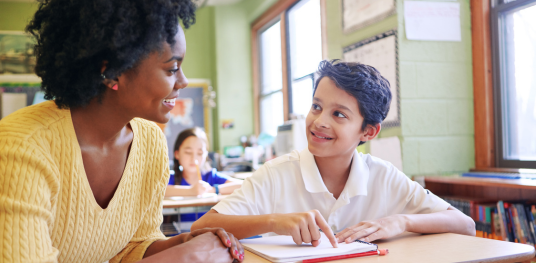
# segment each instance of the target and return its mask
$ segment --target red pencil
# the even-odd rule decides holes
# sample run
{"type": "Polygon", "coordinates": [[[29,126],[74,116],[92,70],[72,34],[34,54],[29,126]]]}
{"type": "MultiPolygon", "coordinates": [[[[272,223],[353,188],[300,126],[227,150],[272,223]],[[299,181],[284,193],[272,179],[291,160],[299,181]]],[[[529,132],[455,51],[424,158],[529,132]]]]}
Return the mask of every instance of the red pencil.
{"type": "Polygon", "coordinates": [[[360,253],[351,254],[328,257],[327,257],[312,259],[303,260],[303,263],[313,263],[329,261],[343,259],[351,258],[368,256],[375,255],[385,255],[388,253],[388,249],[378,249],[380,250],[360,253]]]}

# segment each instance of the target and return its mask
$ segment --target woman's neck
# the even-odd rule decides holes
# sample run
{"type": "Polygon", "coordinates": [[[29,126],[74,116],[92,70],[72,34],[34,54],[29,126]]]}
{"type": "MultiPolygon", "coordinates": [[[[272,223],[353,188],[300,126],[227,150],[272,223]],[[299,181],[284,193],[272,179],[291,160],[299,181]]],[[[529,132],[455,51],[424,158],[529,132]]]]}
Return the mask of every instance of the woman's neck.
{"type": "Polygon", "coordinates": [[[123,110],[109,99],[108,100],[105,93],[101,101],[96,98],[92,99],[86,106],[71,109],[71,116],[78,140],[80,144],[103,145],[114,144],[118,139],[130,131],[130,129],[127,125],[133,118],[125,115],[123,110]]]}
{"type": "Polygon", "coordinates": [[[330,191],[337,200],[345,186],[350,173],[353,155],[353,151],[349,153],[336,156],[322,157],[314,156],[315,160],[317,166],[324,183],[329,191],[330,191]]]}

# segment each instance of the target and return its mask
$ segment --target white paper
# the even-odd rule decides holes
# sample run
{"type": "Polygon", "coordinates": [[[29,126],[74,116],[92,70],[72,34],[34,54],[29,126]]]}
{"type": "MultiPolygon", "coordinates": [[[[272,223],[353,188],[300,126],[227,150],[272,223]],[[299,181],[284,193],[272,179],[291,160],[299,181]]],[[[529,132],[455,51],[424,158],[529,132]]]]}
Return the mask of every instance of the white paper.
{"type": "Polygon", "coordinates": [[[16,111],[22,108],[27,106],[27,94],[25,93],[3,93],[1,96],[2,101],[1,102],[1,112],[2,116],[0,116],[2,118],[3,118],[16,111]]]}
{"type": "Polygon", "coordinates": [[[395,8],[395,0],[343,0],[343,30],[348,31],[354,29],[360,28],[374,22],[387,16],[394,12],[395,8]]]}
{"type": "Polygon", "coordinates": [[[451,41],[461,41],[460,10],[460,3],[435,2],[413,1],[404,1],[404,12],[406,36],[409,40],[451,41]]]}
{"type": "Polygon", "coordinates": [[[395,137],[380,138],[370,141],[370,153],[371,155],[392,163],[396,168],[402,171],[402,162],[400,141],[399,141],[398,137],[394,136],[395,137]]]}
{"type": "Polygon", "coordinates": [[[344,53],[344,61],[349,62],[357,62],[372,66],[378,70],[381,74],[384,77],[389,81],[392,98],[391,100],[390,109],[384,121],[385,122],[393,122],[398,121],[398,117],[397,84],[397,73],[396,50],[396,37],[392,35],[381,39],[359,47],[344,53]]]}
{"type": "Polygon", "coordinates": [[[261,256],[267,256],[272,260],[278,262],[298,259],[303,260],[303,258],[314,258],[345,254],[366,252],[376,250],[376,246],[355,242],[349,244],[343,243],[339,243],[337,248],[333,248],[325,234],[321,232],[321,242],[316,248],[309,244],[296,245],[291,236],[273,236],[254,239],[246,239],[240,240],[244,247],[251,252],[261,256]]]}

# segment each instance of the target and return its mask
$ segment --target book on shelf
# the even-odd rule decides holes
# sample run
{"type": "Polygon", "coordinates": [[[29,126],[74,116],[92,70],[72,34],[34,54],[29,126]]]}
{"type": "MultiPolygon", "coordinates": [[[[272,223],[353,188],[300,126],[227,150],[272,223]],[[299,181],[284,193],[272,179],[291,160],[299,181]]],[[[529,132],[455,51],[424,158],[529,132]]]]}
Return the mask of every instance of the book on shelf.
{"type": "Polygon", "coordinates": [[[501,200],[497,201],[481,198],[451,197],[443,197],[443,199],[475,221],[476,231],[476,236],[487,238],[527,244],[535,246],[536,242],[536,202],[520,201],[505,201],[501,200]]]}

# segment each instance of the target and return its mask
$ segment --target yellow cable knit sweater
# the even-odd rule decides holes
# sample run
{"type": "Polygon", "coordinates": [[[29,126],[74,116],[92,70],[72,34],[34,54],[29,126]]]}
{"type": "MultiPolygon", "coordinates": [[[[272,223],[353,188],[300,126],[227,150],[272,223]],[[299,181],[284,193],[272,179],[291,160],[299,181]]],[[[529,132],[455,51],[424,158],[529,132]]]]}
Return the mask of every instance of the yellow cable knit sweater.
{"type": "Polygon", "coordinates": [[[72,122],[70,110],[59,110],[51,100],[40,104],[21,109],[0,121],[0,262],[105,262],[133,262],[141,259],[149,245],[156,240],[165,239],[159,228],[162,221],[162,201],[169,174],[167,148],[164,135],[154,123],[140,119],[131,120],[134,137],[124,173],[114,196],[106,209],[102,209],[96,202],[85,173],[81,153],[72,122]]]}

